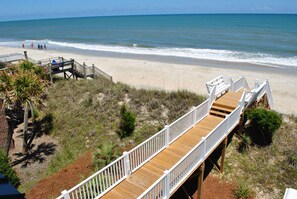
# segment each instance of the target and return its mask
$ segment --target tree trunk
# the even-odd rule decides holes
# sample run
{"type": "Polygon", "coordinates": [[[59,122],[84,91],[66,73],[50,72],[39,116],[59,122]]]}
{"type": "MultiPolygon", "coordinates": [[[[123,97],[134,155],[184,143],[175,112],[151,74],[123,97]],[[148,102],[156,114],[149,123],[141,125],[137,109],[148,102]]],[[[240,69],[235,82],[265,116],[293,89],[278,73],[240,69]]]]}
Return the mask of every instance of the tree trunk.
{"type": "Polygon", "coordinates": [[[22,151],[23,153],[27,152],[27,138],[28,122],[28,111],[29,107],[28,106],[28,102],[25,103],[24,117],[24,121],[23,134],[23,147],[22,151]]]}

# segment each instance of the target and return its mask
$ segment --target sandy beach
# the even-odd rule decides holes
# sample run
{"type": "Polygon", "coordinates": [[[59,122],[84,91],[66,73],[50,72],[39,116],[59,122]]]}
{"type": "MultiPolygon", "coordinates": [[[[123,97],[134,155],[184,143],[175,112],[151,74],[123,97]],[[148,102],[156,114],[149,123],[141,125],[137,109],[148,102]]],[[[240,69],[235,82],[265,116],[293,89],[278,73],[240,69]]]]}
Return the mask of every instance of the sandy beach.
{"type": "Polygon", "coordinates": [[[297,105],[296,101],[297,97],[297,73],[289,70],[282,70],[277,67],[263,66],[259,66],[247,63],[221,62],[202,60],[192,60],[184,58],[153,58],[138,56],[105,56],[99,53],[86,54],[82,54],[75,52],[67,52],[47,50],[25,49],[19,48],[0,47],[0,55],[12,53],[21,53],[26,50],[29,57],[37,60],[52,57],[60,56],[68,59],[72,58],[81,63],[84,62],[88,65],[94,65],[113,77],[114,82],[122,82],[137,88],[156,89],[161,89],[169,91],[176,90],[188,90],[199,94],[206,95],[207,91],[205,85],[206,82],[220,75],[230,76],[235,80],[243,74],[247,79],[250,87],[253,87],[256,79],[260,81],[267,79],[269,80],[272,90],[275,105],[274,109],[282,113],[289,114],[293,114],[297,115],[297,105]]]}

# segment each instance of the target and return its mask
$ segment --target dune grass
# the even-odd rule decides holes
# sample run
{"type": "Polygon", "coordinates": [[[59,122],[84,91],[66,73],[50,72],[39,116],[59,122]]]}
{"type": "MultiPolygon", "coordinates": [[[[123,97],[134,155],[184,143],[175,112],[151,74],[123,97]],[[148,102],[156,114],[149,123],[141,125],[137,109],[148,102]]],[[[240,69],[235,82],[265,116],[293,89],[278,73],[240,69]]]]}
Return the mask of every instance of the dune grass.
{"type": "MultiPolygon", "coordinates": [[[[127,150],[140,143],[152,135],[156,133],[166,125],[172,122],[187,112],[193,107],[204,101],[205,97],[186,91],[167,92],[156,90],[152,90],[136,89],[120,83],[113,83],[103,78],[92,80],[81,80],[77,81],[73,80],[58,80],[49,90],[49,94],[45,103],[46,107],[39,115],[41,117],[50,115],[53,119],[50,135],[59,141],[60,149],[56,153],[44,174],[40,178],[53,174],[75,160],[89,150],[93,150],[101,144],[111,141],[122,151],[127,150]],[[117,133],[120,123],[120,109],[123,104],[136,116],[136,123],[135,130],[132,135],[121,140],[117,133]]],[[[22,191],[27,191],[34,184],[22,185],[22,191]]]]}
{"type": "Polygon", "coordinates": [[[238,152],[238,147],[241,141],[237,137],[233,137],[231,144],[228,148],[227,151],[225,166],[225,172],[222,177],[226,180],[232,180],[240,178],[247,179],[249,182],[250,187],[257,198],[282,198],[286,188],[293,188],[297,189],[297,165],[294,164],[294,158],[297,153],[297,147],[296,143],[297,135],[297,122],[296,117],[290,116],[292,117],[282,116],[286,119],[281,128],[276,131],[272,144],[266,147],[250,146],[247,150],[242,153],[238,152]]]}

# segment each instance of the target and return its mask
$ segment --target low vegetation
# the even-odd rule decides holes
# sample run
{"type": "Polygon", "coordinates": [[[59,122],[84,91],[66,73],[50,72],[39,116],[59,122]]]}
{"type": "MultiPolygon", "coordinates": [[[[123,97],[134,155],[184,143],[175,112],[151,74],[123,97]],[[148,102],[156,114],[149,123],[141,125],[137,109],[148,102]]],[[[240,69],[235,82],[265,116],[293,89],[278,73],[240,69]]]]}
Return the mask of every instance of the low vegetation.
{"type": "Polygon", "coordinates": [[[4,153],[1,149],[0,151],[0,174],[4,175],[13,186],[18,187],[20,185],[20,181],[15,171],[11,166],[9,161],[9,157],[6,155],[4,153]]]}
{"type": "MultiPolygon", "coordinates": [[[[289,187],[297,189],[297,168],[295,163],[296,159],[297,149],[296,141],[297,135],[297,123],[296,117],[291,117],[283,116],[285,119],[280,128],[275,132],[270,145],[264,147],[254,144],[250,144],[245,152],[241,153],[237,150],[242,141],[242,136],[234,136],[231,143],[228,148],[225,161],[225,172],[222,178],[228,181],[238,178],[249,179],[250,191],[253,191],[257,198],[282,198],[284,193],[285,189],[289,187]]],[[[241,194],[244,192],[242,188],[238,188],[235,192],[236,195],[241,194]]]]}
{"type": "Polygon", "coordinates": [[[249,180],[240,178],[240,179],[237,180],[237,186],[235,190],[234,191],[234,192],[236,199],[247,199],[252,195],[250,187],[250,183],[249,180]]]}
{"type": "MultiPolygon", "coordinates": [[[[199,104],[204,101],[204,97],[185,91],[169,92],[153,90],[136,89],[120,83],[113,83],[103,78],[92,80],[81,80],[77,81],[73,80],[57,80],[53,86],[49,89],[47,99],[45,103],[46,107],[43,111],[39,111],[37,120],[42,122],[42,118],[50,116],[51,120],[44,120],[46,124],[42,126],[50,126],[50,135],[59,141],[59,149],[51,161],[46,171],[41,174],[40,179],[46,175],[51,175],[74,161],[83,154],[88,151],[94,152],[94,165],[95,170],[100,169],[123,152],[130,149],[157,132],[167,124],[172,122],[199,104]]],[[[27,191],[33,184],[28,185],[24,184],[22,191],[27,191]]]]}
{"type": "Polygon", "coordinates": [[[132,134],[135,129],[135,125],[136,117],[131,111],[128,111],[125,105],[126,104],[123,104],[120,111],[120,124],[119,128],[118,133],[121,139],[128,137],[132,134]]]}
{"type": "Polygon", "coordinates": [[[254,143],[261,146],[266,146],[271,144],[273,139],[274,134],[279,127],[281,126],[282,122],[281,116],[276,112],[274,111],[270,111],[263,108],[254,108],[256,109],[248,110],[246,111],[247,119],[248,119],[252,122],[251,123],[250,127],[246,129],[246,131],[250,136],[253,142],[254,143]]]}

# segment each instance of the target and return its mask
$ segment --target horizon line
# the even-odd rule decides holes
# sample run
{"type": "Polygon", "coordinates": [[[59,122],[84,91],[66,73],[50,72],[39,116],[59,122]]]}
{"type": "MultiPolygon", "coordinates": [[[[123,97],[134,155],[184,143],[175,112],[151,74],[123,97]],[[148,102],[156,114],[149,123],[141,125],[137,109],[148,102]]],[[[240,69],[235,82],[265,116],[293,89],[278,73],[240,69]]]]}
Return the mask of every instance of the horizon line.
{"type": "Polygon", "coordinates": [[[128,14],[110,15],[101,15],[83,16],[76,16],[70,17],[72,16],[66,17],[40,18],[23,19],[9,20],[0,20],[0,24],[2,22],[13,22],[26,21],[45,20],[49,20],[66,19],[85,18],[107,17],[120,17],[139,16],[161,16],[180,15],[297,15],[297,13],[247,13],[239,13],[233,12],[235,13],[174,13],[166,14],[168,13],[162,14],[128,14]]]}

